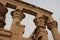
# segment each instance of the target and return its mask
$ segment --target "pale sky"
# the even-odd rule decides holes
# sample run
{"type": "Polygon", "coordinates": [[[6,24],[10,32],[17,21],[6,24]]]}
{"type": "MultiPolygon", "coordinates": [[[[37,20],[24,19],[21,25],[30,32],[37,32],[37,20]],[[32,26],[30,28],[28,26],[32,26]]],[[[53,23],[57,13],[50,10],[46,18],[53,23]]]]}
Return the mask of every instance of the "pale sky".
{"type": "MultiPolygon", "coordinates": [[[[43,8],[52,12],[53,12],[53,15],[52,15],[55,20],[57,20],[58,24],[58,30],[60,34],[60,26],[59,28],[60,24],[60,18],[59,20],[60,14],[59,16],[60,10],[60,0],[22,0],[24,1],[37,6],[43,8]]],[[[33,21],[35,17],[31,15],[25,13],[26,16],[25,19],[22,20],[21,24],[25,25],[26,27],[25,28],[25,32],[23,36],[25,37],[29,37],[30,34],[31,36],[31,34],[36,27],[34,23],[33,22],[33,21]]],[[[10,12],[13,10],[9,8],[8,9],[9,11],[6,16],[6,23],[7,25],[5,27],[6,30],[10,30],[11,26],[10,28],[12,22],[12,18],[10,14],[10,12]]],[[[53,38],[51,32],[47,29],[48,30],[48,34],[49,40],[53,40],[53,38]]]]}

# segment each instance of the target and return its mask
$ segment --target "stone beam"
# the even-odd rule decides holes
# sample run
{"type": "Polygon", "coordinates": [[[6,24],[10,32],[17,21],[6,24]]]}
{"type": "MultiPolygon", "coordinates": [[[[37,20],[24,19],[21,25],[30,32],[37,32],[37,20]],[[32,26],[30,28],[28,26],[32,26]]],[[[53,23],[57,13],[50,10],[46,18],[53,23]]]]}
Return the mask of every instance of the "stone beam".
{"type": "Polygon", "coordinates": [[[24,10],[22,11],[30,14],[31,14],[35,16],[37,14],[41,14],[39,13],[43,14],[47,14],[51,15],[53,13],[42,8],[37,7],[33,5],[22,1],[10,0],[0,0],[0,2],[6,6],[6,7],[10,7],[10,8],[24,10]],[[26,11],[27,10],[29,11],[26,11]]]}

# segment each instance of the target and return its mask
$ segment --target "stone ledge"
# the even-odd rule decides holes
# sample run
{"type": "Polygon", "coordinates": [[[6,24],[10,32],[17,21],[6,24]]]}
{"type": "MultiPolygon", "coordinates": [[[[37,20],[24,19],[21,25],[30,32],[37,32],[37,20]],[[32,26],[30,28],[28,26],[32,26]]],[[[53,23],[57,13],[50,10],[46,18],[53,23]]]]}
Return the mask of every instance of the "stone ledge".
{"type": "Polygon", "coordinates": [[[3,36],[7,36],[11,37],[12,35],[13,34],[9,31],[2,29],[0,29],[0,35],[3,36]]]}

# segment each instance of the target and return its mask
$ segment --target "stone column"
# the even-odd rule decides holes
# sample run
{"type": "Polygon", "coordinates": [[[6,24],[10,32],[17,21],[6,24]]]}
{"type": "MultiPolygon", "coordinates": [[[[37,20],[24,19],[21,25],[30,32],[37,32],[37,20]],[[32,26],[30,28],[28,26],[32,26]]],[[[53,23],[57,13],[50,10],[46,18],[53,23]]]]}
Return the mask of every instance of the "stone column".
{"type": "Polygon", "coordinates": [[[5,20],[6,14],[8,11],[6,7],[1,3],[0,4],[0,30],[1,28],[4,29],[5,24],[6,26],[5,20]]]}
{"type": "Polygon", "coordinates": [[[57,29],[58,27],[57,21],[56,21],[51,17],[53,16],[49,16],[47,23],[48,28],[52,33],[54,40],[60,40],[60,34],[59,34],[57,29]]]}
{"type": "Polygon", "coordinates": [[[18,9],[19,10],[12,11],[11,14],[13,19],[11,27],[12,36],[11,40],[22,40],[22,35],[24,31],[24,26],[20,24],[21,20],[25,17],[23,13],[23,11],[22,11],[18,9]]]}
{"type": "Polygon", "coordinates": [[[48,38],[46,30],[46,25],[48,17],[47,17],[43,15],[39,17],[37,16],[39,15],[37,15],[34,21],[37,27],[37,29],[35,33],[35,34],[38,33],[39,33],[36,40],[48,40],[48,38]]]}

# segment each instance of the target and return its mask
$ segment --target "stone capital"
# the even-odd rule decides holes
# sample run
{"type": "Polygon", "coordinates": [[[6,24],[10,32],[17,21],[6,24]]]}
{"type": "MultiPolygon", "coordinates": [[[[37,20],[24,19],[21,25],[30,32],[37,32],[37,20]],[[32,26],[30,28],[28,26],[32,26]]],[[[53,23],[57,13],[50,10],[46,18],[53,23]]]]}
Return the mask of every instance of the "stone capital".
{"type": "Polygon", "coordinates": [[[26,16],[24,15],[22,10],[17,9],[17,10],[11,12],[11,14],[13,18],[17,17],[22,19],[26,16]]]}
{"type": "Polygon", "coordinates": [[[34,21],[36,26],[39,26],[45,28],[47,21],[48,17],[47,17],[43,15],[44,16],[38,17],[40,18],[35,18],[34,21]]]}
{"type": "Polygon", "coordinates": [[[58,27],[57,21],[54,21],[47,24],[49,30],[53,29],[54,28],[58,29],[56,28],[58,28],[57,25],[58,27]]]}

